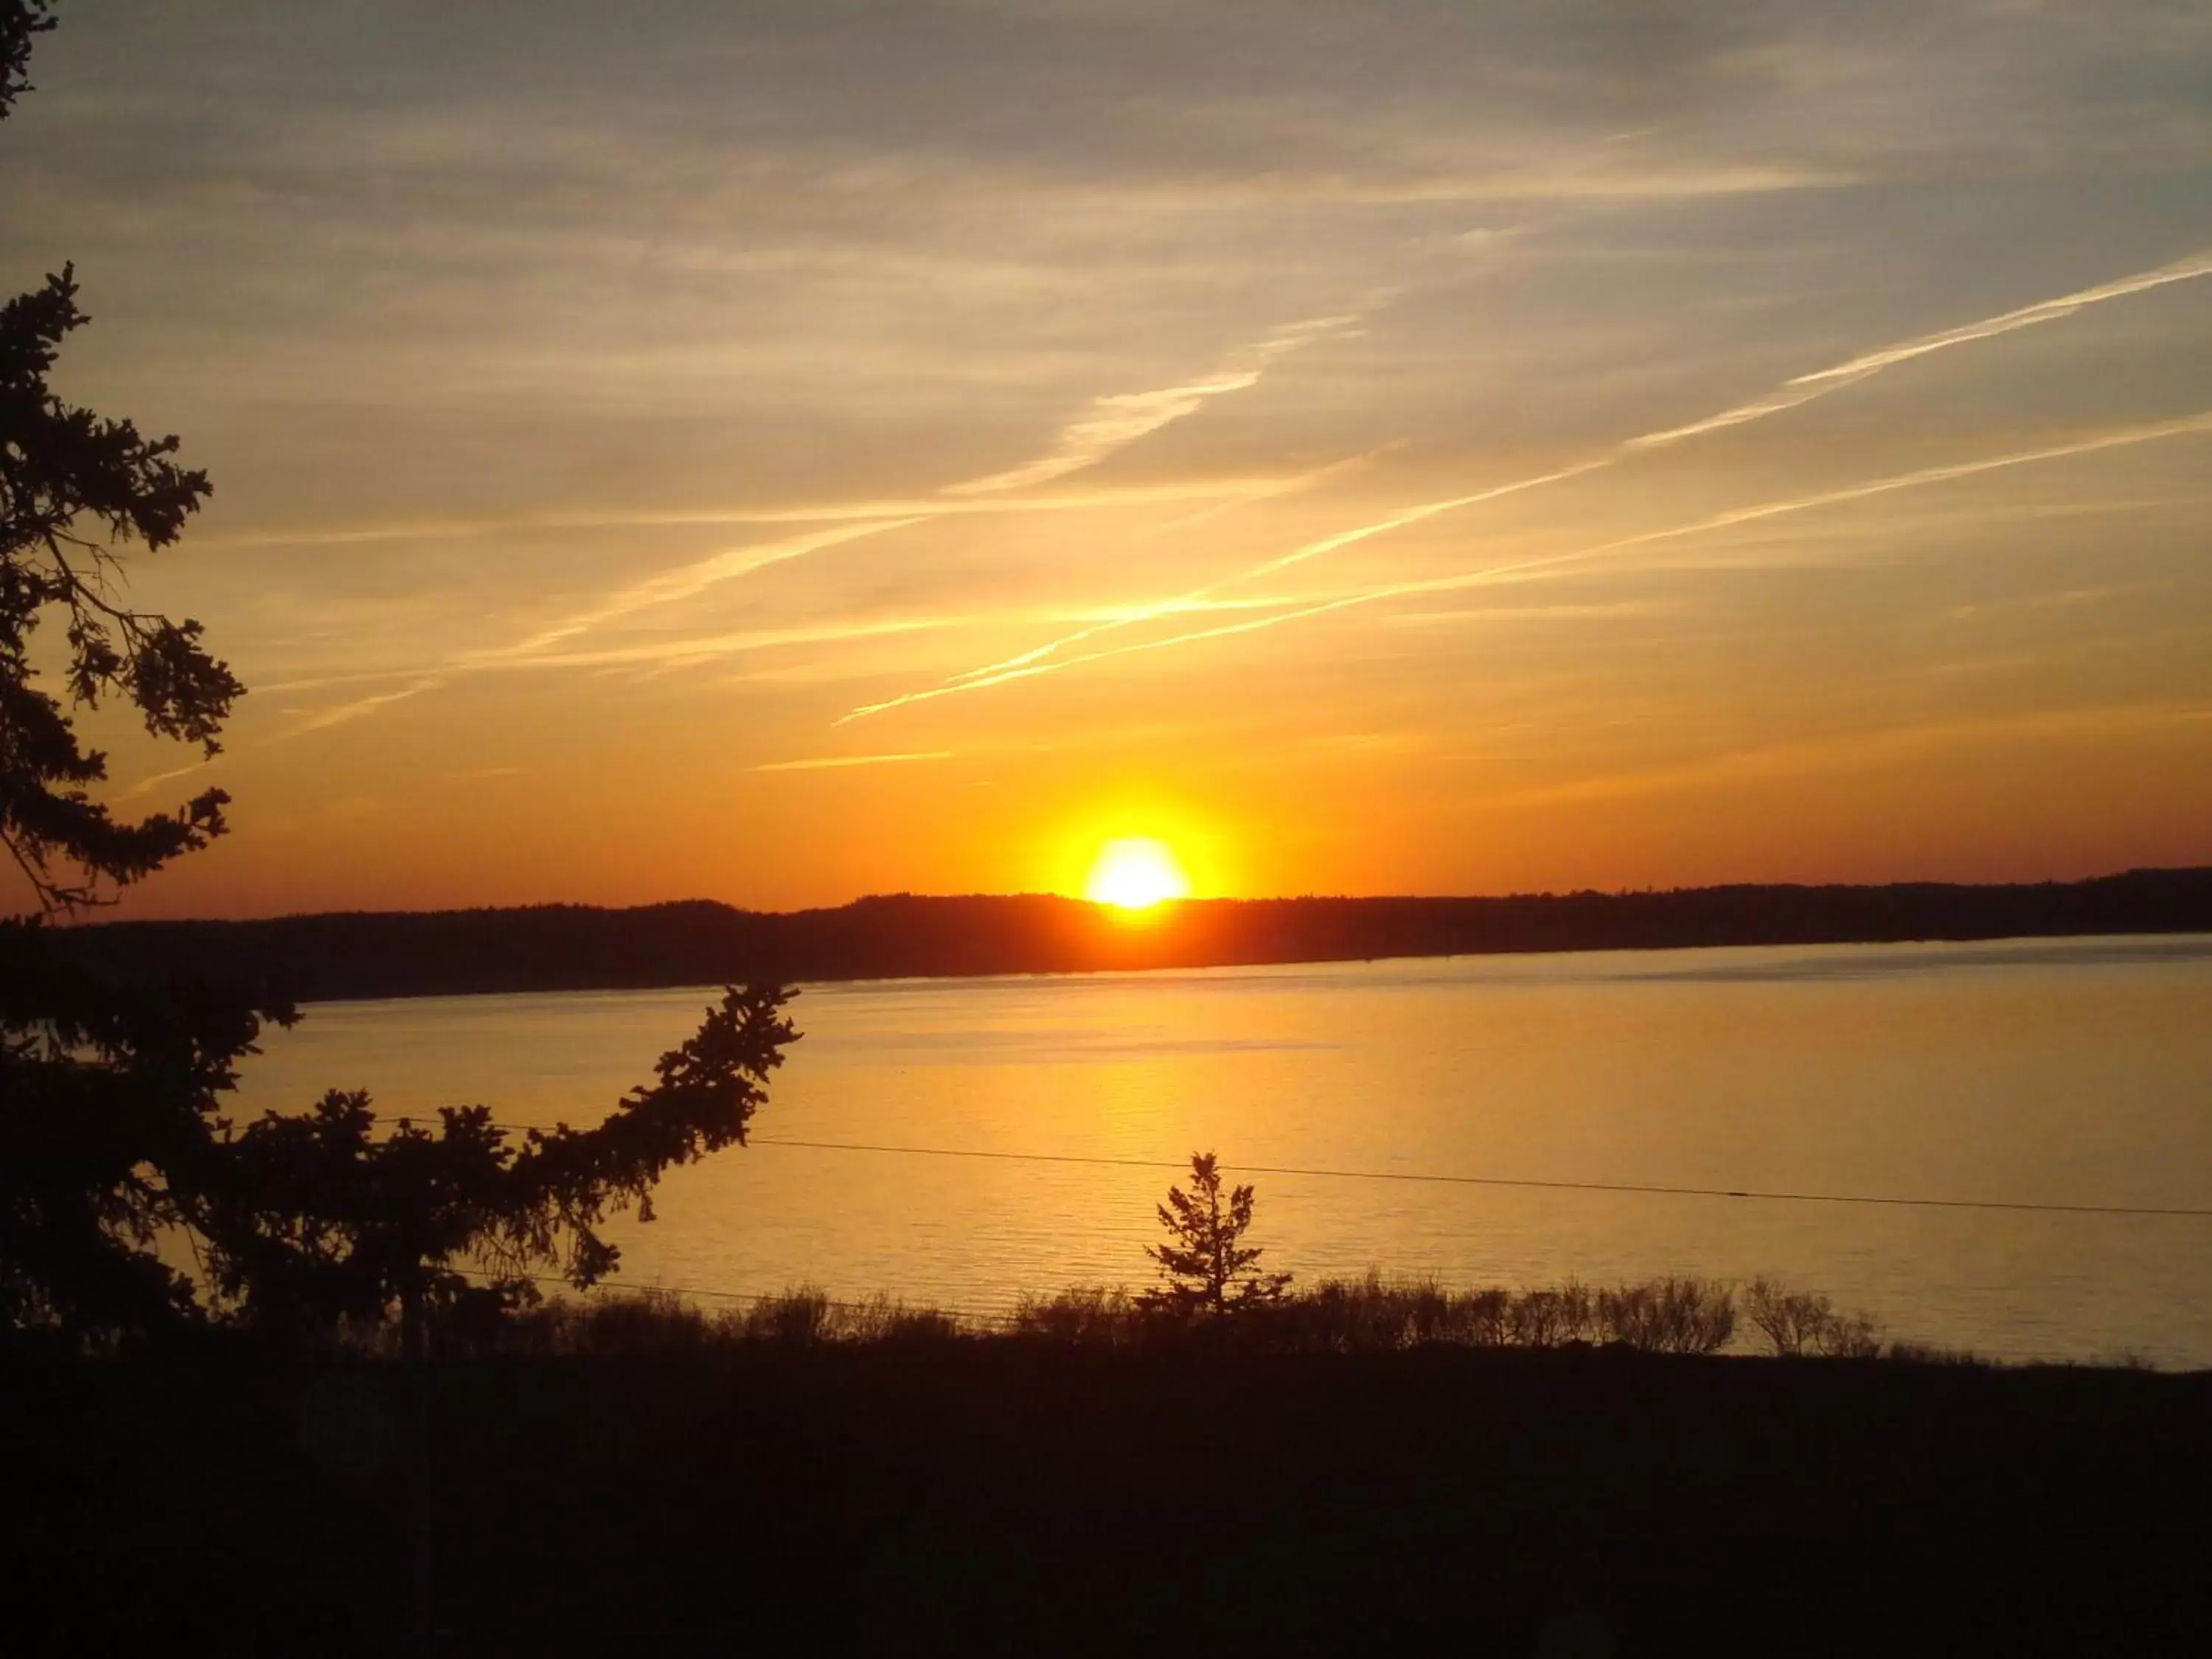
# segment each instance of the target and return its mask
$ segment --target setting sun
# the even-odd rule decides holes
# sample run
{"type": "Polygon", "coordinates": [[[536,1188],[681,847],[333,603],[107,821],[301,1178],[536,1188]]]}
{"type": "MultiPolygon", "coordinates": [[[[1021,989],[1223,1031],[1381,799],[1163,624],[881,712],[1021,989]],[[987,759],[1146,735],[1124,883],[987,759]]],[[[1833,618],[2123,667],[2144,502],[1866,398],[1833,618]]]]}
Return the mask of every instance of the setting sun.
{"type": "Polygon", "coordinates": [[[1165,843],[1148,837],[1110,841],[1102,849],[1086,883],[1085,895],[1093,902],[1139,910],[1189,895],[1189,881],[1165,843]]]}

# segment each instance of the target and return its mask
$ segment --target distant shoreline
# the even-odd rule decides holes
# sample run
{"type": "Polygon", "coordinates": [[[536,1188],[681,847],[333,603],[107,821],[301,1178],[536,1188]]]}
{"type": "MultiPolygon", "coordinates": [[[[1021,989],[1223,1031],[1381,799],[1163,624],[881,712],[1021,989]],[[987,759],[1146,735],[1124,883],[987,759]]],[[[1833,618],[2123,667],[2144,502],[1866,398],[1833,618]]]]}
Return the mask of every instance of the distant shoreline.
{"type": "Polygon", "coordinates": [[[2026,884],[1737,885],[1659,891],[1444,898],[1403,897],[1188,901],[1137,917],[1058,896],[865,898],[836,908],[762,914],[702,900],[617,909],[566,905],[430,912],[337,913],[260,920],[116,922],[68,930],[74,948],[111,973],[222,977],[300,1002],[526,992],[669,988],[737,981],[816,982],[1275,965],[1480,955],[1712,947],[1954,942],[2212,932],[2212,868],[2136,871],[2076,882],[2026,884]]]}

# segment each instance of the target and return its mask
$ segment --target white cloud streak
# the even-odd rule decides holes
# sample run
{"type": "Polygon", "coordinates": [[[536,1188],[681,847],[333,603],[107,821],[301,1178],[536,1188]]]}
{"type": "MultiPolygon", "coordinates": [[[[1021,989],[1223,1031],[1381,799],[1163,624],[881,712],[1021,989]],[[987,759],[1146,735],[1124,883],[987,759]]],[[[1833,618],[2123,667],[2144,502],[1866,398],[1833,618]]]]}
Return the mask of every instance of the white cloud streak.
{"type": "Polygon", "coordinates": [[[1112,659],[1266,630],[1284,624],[1394,599],[1460,590],[1557,568],[1642,547],[2024,465],[2094,453],[2166,439],[2212,433],[2212,410],[2180,419],[2121,429],[2063,444],[1923,469],[1814,495],[1725,511],[1694,521],[1563,553],[1426,579],[1378,586],[1249,620],[1049,660],[1027,662],[987,678],[961,680],[854,708],[835,724],[841,725],[910,705],[1112,659]]]}
{"type": "Polygon", "coordinates": [[[433,519],[346,527],[251,532],[195,538],[197,546],[208,547],[340,546],[409,540],[459,539],[516,532],[850,522],[883,520],[1080,511],[1189,501],[1210,501],[1298,487],[1304,475],[1289,477],[1246,477],[1164,482],[1036,495],[949,499],[942,496],[808,503],[775,507],[714,507],[654,512],[584,512],[496,516],[475,519],[433,519]]]}
{"type": "Polygon", "coordinates": [[[270,741],[275,742],[327,730],[375,713],[385,708],[442,688],[446,682],[442,676],[430,676],[394,691],[373,695],[313,713],[270,741]]]}
{"type": "Polygon", "coordinates": [[[1316,341],[1351,330],[1359,322],[1361,313],[1312,319],[1278,329],[1254,346],[1233,356],[1213,374],[1198,381],[1146,392],[1112,394],[1097,398],[1085,414],[1064,428],[1054,449],[1022,466],[948,487],[944,494],[955,497],[979,496],[1031,488],[1097,465],[1144,437],[1201,409],[1212,398],[1252,388],[1275,360],[1316,341]]]}
{"type": "MultiPolygon", "coordinates": [[[[940,686],[851,710],[847,721],[962,690],[982,690],[1052,669],[1251,632],[1380,599],[1432,592],[1638,546],[1991,470],[2200,429],[2192,421],[1986,461],[1930,469],[1792,502],[1763,504],[1568,555],[1423,582],[1390,585],[1133,646],[1060,656],[1070,647],[1128,626],[1214,606],[1218,592],[1444,514],[1598,472],[1632,457],[1784,412],[1928,355],[2071,317],[2095,305],[2212,275],[2212,249],[2147,270],[1935,333],[1913,337],[1790,380],[1771,393],[1695,422],[1629,438],[1595,457],[1537,475],[1400,509],[1376,520],[1313,540],[1220,580],[1157,602],[1127,607],[1018,654],[954,675],[940,686]]],[[[1205,381],[1104,398],[1063,432],[1054,450],[1020,468],[948,488],[944,499],[836,504],[742,514],[714,511],[632,517],[578,515],[540,522],[580,527],[600,523],[830,522],[832,526],[782,540],[730,549],[618,590],[597,605],[504,647],[465,655],[408,687],[345,703],[313,715],[283,736],[329,729],[443,685],[443,673],[511,666],[564,667],[687,663],[796,640],[752,633],[603,651],[556,650],[580,635],[647,609],[682,601],[762,568],[950,514],[979,510],[1054,510],[1161,498],[1158,490],[972,501],[1035,487],[1097,463],[1220,395],[1250,388],[1280,356],[1358,325],[1361,312],[1306,319],[1275,331],[1205,381]]],[[[908,630],[934,623],[904,623],[805,635],[806,643],[908,630]]],[[[331,533],[334,539],[367,539],[409,532],[398,528],[331,533]]],[[[1261,491],[1297,484],[1296,480],[1260,480],[1261,491]]],[[[423,526],[417,533],[455,533],[423,526]]]]}
{"type": "Polygon", "coordinates": [[[161,785],[198,773],[212,763],[204,759],[179,767],[162,771],[141,779],[119,793],[115,798],[118,801],[133,799],[148,793],[161,785]]]}
{"type": "Polygon", "coordinates": [[[1091,624],[1009,659],[951,677],[948,686],[974,681],[994,683],[1009,671],[1049,658],[1069,646],[1103,633],[1170,615],[1206,608],[1221,588],[1251,580],[1434,516],[1597,470],[1607,462],[1593,460],[1534,477],[1517,481],[1468,495],[1404,509],[1382,520],[1321,538],[1218,581],[1152,604],[1129,607],[1126,613],[1091,624]]]}
{"type": "Polygon", "coordinates": [[[1961,344],[1981,341],[2068,318],[2096,304],[2212,275],[2212,250],[2205,250],[2155,269],[1867,353],[1835,366],[1794,378],[1770,395],[1697,422],[1631,439],[1622,447],[1630,451],[1656,448],[1784,411],[1857,383],[1893,367],[1961,344]]]}
{"type": "Polygon", "coordinates": [[[600,626],[649,608],[691,599],[717,585],[781,562],[859,539],[907,527],[921,520],[910,518],[870,522],[817,532],[778,542],[734,548],[653,576],[611,595],[597,605],[513,645],[482,654],[487,660],[542,656],[550,647],[600,626]]]}
{"type": "Polygon", "coordinates": [[[1071,632],[1024,653],[950,677],[947,687],[973,682],[996,684],[1008,674],[1108,631],[1180,611],[1226,587],[1256,579],[1434,517],[1600,471],[1633,456],[1777,415],[1858,384],[1890,368],[1959,345],[1984,340],[2069,317],[2093,305],[2212,275],[2212,250],[2204,250],[2154,269],[1861,355],[1838,365],[1793,378],[1771,393],[1687,424],[1635,436],[1588,460],[1484,489],[1401,509],[1379,520],[1318,539],[1217,580],[1158,602],[1156,607],[1071,632]]]}
{"type": "Polygon", "coordinates": [[[931,762],[955,758],[955,750],[935,750],[812,758],[765,763],[750,769],[752,772],[762,773],[836,769],[884,764],[931,762]]]}
{"type": "Polygon", "coordinates": [[[2021,740],[2108,739],[2212,719],[2212,710],[2178,704],[2140,704],[2051,711],[1891,728],[1730,752],[1661,766],[1581,779],[1504,794],[1490,803],[1495,810],[1540,808],[1835,772],[1879,769],[1944,748],[2021,740]]]}
{"type": "Polygon", "coordinates": [[[957,617],[903,617],[872,623],[828,624],[818,627],[733,632],[637,645],[548,653],[505,663],[489,663],[479,665],[492,668],[582,668],[636,665],[678,665],[698,663],[764,649],[805,645],[834,644],[965,626],[972,619],[957,617]]]}
{"type": "MultiPolygon", "coordinates": [[[[1291,351],[1358,325],[1362,312],[1306,319],[1275,330],[1209,380],[1152,392],[1102,398],[1089,416],[1065,428],[1054,452],[1019,469],[947,488],[939,500],[896,503],[880,501],[732,515],[712,512],[600,519],[586,514],[526,522],[577,528],[607,523],[665,526],[720,522],[727,517],[760,522],[832,520],[834,526],[780,541],[732,548],[618,590],[589,608],[507,646],[457,656],[443,672],[518,666],[604,666],[627,664],[674,665],[757,647],[759,635],[732,635],[611,651],[577,652],[556,649],[572,639],[643,611],[690,599],[721,583],[842,544],[965,512],[1044,510],[1197,497],[1216,499],[1225,492],[1220,481],[1064,496],[975,501],[962,499],[1030,488],[1096,465],[1152,431],[1195,411],[1210,398],[1255,386],[1270,364],[1291,351]]],[[[318,714],[288,736],[340,724],[443,684],[429,678],[407,690],[357,700],[318,714]]],[[[341,542],[463,532],[463,526],[373,528],[275,540],[341,542]]],[[[1236,481],[1233,492],[1248,500],[1296,488],[1334,468],[1288,478],[1236,481]]],[[[897,623],[811,637],[858,638],[872,632],[902,632],[931,623],[897,623]]],[[[465,527],[472,533],[501,526],[488,522],[465,527]]]]}

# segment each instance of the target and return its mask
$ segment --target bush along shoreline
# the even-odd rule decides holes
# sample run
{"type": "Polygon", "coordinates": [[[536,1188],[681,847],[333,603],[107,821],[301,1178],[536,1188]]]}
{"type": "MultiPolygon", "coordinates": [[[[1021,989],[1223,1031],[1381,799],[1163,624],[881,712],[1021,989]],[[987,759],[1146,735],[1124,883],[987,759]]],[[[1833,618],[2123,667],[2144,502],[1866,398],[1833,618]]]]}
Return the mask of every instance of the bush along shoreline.
{"type": "MultiPolygon", "coordinates": [[[[1761,1276],[1744,1284],[1677,1276],[1597,1287],[1571,1279],[1550,1287],[1449,1289],[1433,1279],[1387,1276],[1375,1269],[1362,1278],[1316,1280],[1267,1303],[1221,1313],[1174,1305],[1154,1293],[1096,1284],[1021,1297],[1009,1315],[990,1316],[887,1296],[842,1300],[814,1284],[710,1304],[681,1291],[608,1285],[585,1297],[558,1296],[476,1320],[457,1315],[434,1326],[433,1347],[452,1357],[642,1356],[752,1347],[862,1347],[955,1344],[1279,1354],[1374,1353],[1416,1349],[1617,1350],[1643,1354],[2000,1366],[2018,1364],[1944,1346],[1888,1335],[1870,1315],[1838,1310],[1829,1297],[1761,1276]]],[[[339,1335],[338,1350],[364,1358],[397,1357],[401,1346],[396,1328],[351,1326],[339,1335]]],[[[2063,1363],[2139,1370],[2159,1369],[2142,1357],[2126,1352],[2063,1363]]]]}

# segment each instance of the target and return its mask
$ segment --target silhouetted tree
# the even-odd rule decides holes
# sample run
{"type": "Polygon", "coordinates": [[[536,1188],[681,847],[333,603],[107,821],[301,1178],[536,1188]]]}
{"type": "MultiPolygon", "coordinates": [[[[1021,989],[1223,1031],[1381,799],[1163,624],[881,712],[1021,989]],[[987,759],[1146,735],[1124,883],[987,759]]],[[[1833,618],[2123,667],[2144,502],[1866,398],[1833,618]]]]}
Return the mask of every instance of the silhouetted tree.
{"type": "MultiPolygon", "coordinates": [[[[98,902],[223,831],[222,791],[206,789],[174,811],[120,821],[88,792],[106,777],[106,756],[81,744],[71,715],[113,697],[132,708],[150,733],[198,744],[205,757],[240,686],[200,645],[200,625],[130,609],[117,598],[120,550],[135,540],[150,552],[170,544],[209,492],[207,477],[173,461],[178,442],[64,403],[47,385],[62,340],[86,322],[70,268],[0,307],[0,840],[27,886],[34,914],[0,923],[0,1327],[43,1323],[81,1332],[143,1329],[190,1316],[192,1288],[149,1248],[158,1232],[179,1220],[173,1178],[187,1166],[205,1164],[212,1107],[268,1016],[288,1011],[202,988],[123,981],[79,968],[46,923],[54,915],[98,902]],[[61,696],[42,687],[33,639],[44,623],[58,623],[61,648],[43,659],[58,671],[61,696]]],[[[53,25],[43,0],[0,0],[0,117],[23,90],[33,38],[53,25]]]]}
{"type": "Polygon", "coordinates": [[[234,1085],[237,1060],[251,1051],[266,1012],[247,998],[191,981],[142,980],[85,971],[38,917],[0,921],[0,1328],[52,1327],[73,1340],[149,1333],[198,1316],[192,1282],[159,1259],[153,1247],[162,1231],[183,1224],[179,1188],[211,1174],[219,1097],[234,1085]]]}
{"type": "MultiPolygon", "coordinates": [[[[731,989],[722,1006],[596,1129],[531,1132],[514,1147],[481,1107],[443,1113],[436,1133],[407,1122],[380,1139],[366,1095],[331,1094],[308,1117],[268,1117],[237,1133],[217,1112],[267,1019],[291,1020],[288,1006],[173,973],[155,975],[72,949],[55,918],[96,904],[224,832],[225,793],[209,787],[171,811],[120,820],[90,792],[107,778],[106,755],[82,743],[74,719],[113,700],[133,709],[150,735],[194,744],[206,760],[243,686],[201,643],[201,625],[131,608],[120,597],[125,551],[168,547],[210,492],[207,477],[175,461],[179,442],[64,403],[47,384],[63,340],[86,322],[70,267],[0,307],[0,836],[35,908],[0,923],[0,1331],[41,1326],[80,1341],[143,1333],[207,1316],[198,1283],[160,1259],[157,1243],[180,1231],[204,1249],[202,1276],[224,1312],[293,1333],[401,1306],[417,1340],[427,1305],[465,1293],[456,1261],[477,1255],[513,1273],[550,1266],[581,1287],[612,1271],[618,1254],[598,1231],[608,1214],[633,1206],[648,1219],[650,1188],[667,1168],[738,1142],[793,1031],[778,988],[731,989]],[[58,626],[60,648],[40,653],[33,639],[43,623],[58,626]],[[58,672],[60,695],[41,685],[42,665],[58,672]]],[[[23,89],[32,38],[52,26],[45,0],[0,0],[0,117],[23,89]]]]}
{"type": "Polygon", "coordinates": [[[1146,1295],[1148,1304],[1186,1312],[1204,1309],[1218,1314],[1262,1305],[1279,1299],[1291,1279],[1288,1273],[1261,1273],[1255,1269],[1264,1251],[1239,1243],[1253,1220],[1255,1195],[1249,1184],[1231,1188],[1224,1208],[1217,1158],[1212,1153],[1193,1153],[1191,1192],[1171,1186],[1166,1204],[1157,1207],[1158,1218],[1170,1237],[1165,1244],[1146,1247],[1168,1283],[1146,1295]]]}
{"type": "Polygon", "coordinates": [[[55,21],[49,15],[52,0],[0,0],[0,118],[5,117],[17,95],[32,88],[25,76],[33,35],[52,29],[55,21]]]}
{"type": "Polygon", "coordinates": [[[548,1268],[586,1289],[615,1269],[620,1253],[599,1231],[609,1214],[633,1207],[651,1220],[650,1191],[665,1170],[743,1140],[794,1029],[781,1012],[790,994],[780,988],[731,988],[691,1038],[659,1060],[654,1084],[631,1091],[597,1127],[524,1131],[517,1146],[483,1106],[441,1110],[437,1134],[404,1118],[382,1138],[367,1093],[330,1091],[307,1115],[270,1114],[221,1142],[218,1179],[191,1209],[214,1285],[252,1325],[299,1337],[325,1331],[344,1320],[379,1321],[398,1308],[412,1342],[427,1313],[483,1293],[470,1284],[471,1262],[526,1285],[532,1269],[548,1268]]]}
{"type": "Polygon", "coordinates": [[[46,386],[63,338],[88,320],[78,308],[72,267],[0,307],[0,838],[46,912],[103,902],[103,884],[119,889],[222,833],[225,792],[210,787],[172,811],[122,822],[88,792],[107,777],[105,754],[83,747],[61,699],[38,686],[32,639],[45,619],[58,617],[67,650],[64,679],[70,704],[88,711],[114,696],[133,705],[149,734],[198,744],[204,760],[220,752],[216,734],[243,687],[200,643],[202,625],[131,609],[118,601],[120,550],[134,538],[152,552],[172,544],[210,491],[205,473],[176,465],[177,438],[144,439],[131,422],[109,420],[63,403],[46,386]],[[79,532],[87,522],[102,538],[79,532]]]}

